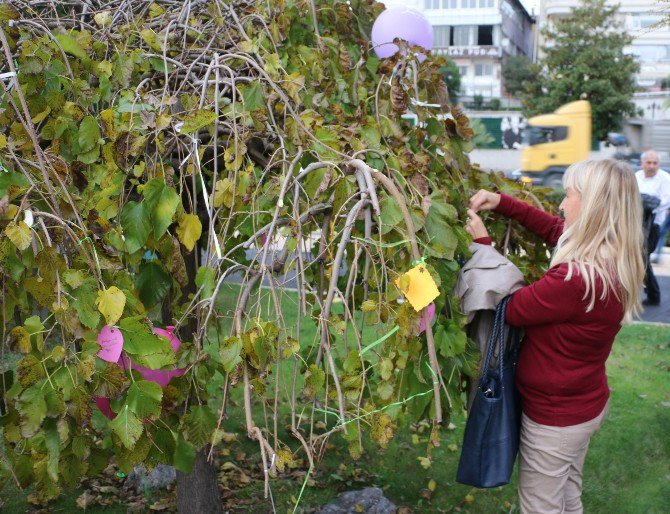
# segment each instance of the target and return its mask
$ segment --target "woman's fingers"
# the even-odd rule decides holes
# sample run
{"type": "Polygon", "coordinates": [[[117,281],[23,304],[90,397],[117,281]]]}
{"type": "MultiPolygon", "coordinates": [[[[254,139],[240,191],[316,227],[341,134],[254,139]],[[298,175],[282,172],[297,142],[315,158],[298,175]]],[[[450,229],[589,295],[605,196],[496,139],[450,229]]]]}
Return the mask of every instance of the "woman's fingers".
{"type": "Polygon", "coordinates": [[[471,197],[469,204],[471,209],[477,212],[483,210],[488,210],[495,209],[498,205],[500,201],[500,197],[498,194],[482,189],[471,197]]]}
{"type": "Polygon", "coordinates": [[[488,232],[482,220],[473,209],[468,209],[467,212],[468,218],[467,218],[465,227],[467,232],[475,239],[483,238],[484,237],[488,237],[488,232]]]}

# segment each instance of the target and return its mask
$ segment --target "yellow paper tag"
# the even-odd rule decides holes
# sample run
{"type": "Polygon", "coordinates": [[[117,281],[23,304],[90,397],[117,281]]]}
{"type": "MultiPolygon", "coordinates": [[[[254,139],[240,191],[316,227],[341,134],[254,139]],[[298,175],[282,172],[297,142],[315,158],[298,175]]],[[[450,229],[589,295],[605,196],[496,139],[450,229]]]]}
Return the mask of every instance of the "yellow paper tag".
{"type": "Polygon", "coordinates": [[[417,312],[426,307],[438,297],[440,293],[435,282],[430,273],[424,265],[419,264],[400,277],[395,281],[396,285],[401,289],[406,298],[417,312]],[[409,282],[408,287],[403,287],[409,282]]]}

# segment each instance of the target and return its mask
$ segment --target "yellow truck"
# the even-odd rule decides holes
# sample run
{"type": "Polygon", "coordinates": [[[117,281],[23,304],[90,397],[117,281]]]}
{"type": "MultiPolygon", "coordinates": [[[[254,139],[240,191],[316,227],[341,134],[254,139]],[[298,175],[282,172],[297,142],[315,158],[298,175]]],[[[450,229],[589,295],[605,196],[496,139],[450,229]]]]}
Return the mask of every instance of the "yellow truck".
{"type": "Polygon", "coordinates": [[[591,109],[588,101],[580,100],[563,105],[552,114],[541,115],[529,118],[526,127],[523,132],[523,145],[521,151],[521,167],[515,178],[551,187],[561,187],[563,174],[569,165],[587,158],[591,147],[591,109]]]}

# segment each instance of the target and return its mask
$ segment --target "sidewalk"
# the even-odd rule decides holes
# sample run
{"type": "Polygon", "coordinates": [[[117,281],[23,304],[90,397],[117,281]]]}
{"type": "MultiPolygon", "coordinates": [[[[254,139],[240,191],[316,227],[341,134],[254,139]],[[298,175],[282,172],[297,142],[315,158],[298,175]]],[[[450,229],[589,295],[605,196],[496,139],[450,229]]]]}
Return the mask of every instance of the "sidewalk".
{"type": "Polygon", "coordinates": [[[651,322],[670,323],[670,253],[664,253],[661,257],[659,264],[652,264],[653,269],[661,290],[661,304],[658,306],[649,306],[645,307],[638,321],[651,322]]]}

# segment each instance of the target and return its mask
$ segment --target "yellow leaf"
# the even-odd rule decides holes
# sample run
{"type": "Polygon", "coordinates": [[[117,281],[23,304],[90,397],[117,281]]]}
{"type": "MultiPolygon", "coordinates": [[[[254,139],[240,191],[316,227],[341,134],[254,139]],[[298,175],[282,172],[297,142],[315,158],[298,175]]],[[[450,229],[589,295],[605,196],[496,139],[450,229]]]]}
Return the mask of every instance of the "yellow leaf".
{"type": "Polygon", "coordinates": [[[10,349],[24,353],[28,353],[32,350],[30,339],[30,335],[26,329],[22,326],[17,326],[12,329],[9,334],[8,342],[10,349]]]}
{"type": "Polygon", "coordinates": [[[32,239],[30,229],[24,221],[19,221],[18,223],[10,222],[5,229],[6,234],[10,240],[18,249],[22,251],[26,249],[30,246],[32,239]]]}
{"type": "Polygon", "coordinates": [[[51,112],[51,107],[47,106],[45,110],[36,115],[32,118],[32,122],[36,124],[39,123],[45,119],[51,112]]]}
{"type": "Polygon", "coordinates": [[[233,198],[233,184],[231,180],[227,178],[217,181],[215,186],[214,201],[214,208],[218,208],[224,205],[229,208],[231,207],[233,198]]]}
{"type": "Polygon", "coordinates": [[[423,457],[417,457],[418,460],[421,466],[426,470],[430,468],[432,463],[430,459],[431,458],[423,457]]]}
{"type": "Polygon", "coordinates": [[[172,116],[168,114],[162,113],[157,116],[156,121],[156,127],[158,130],[162,130],[169,126],[172,120],[172,116]]]}
{"type": "Polygon", "coordinates": [[[428,489],[431,491],[435,491],[437,485],[434,479],[431,479],[428,484],[428,489]]]}
{"type": "Polygon", "coordinates": [[[98,13],[94,16],[94,20],[99,27],[107,27],[111,26],[112,21],[112,17],[110,11],[103,11],[98,13]]]}
{"type": "Polygon", "coordinates": [[[181,243],[190,251],[192,251],[196,243],[202,235],[202,226],[198,216],[191,214],[185,214],[179,219],[179,224],[176,230],[176,233],[181,243]]]}
{"type": "Polygon", "coordinates": [[[239,43],[238,42],[238,47],[242,52],[251,53],[255,53],[258,51],[258,47],[256,43],[253,41],[246,41],[246,40],[239,43]]]}
{"type": "Polygon", "coordinates": [[[96,301],[97,308],[105,317],[108,326],[113,326],[121,318],[126,300],[125,294],[115,286],[113,286],[103,291],[99,291],[96,301]]]}
{"type": "Polygon", "coordinates": [[[0,149],[2,149],[6,147],[7,145],[7,140],[5,135],[1,134],[0,135],[0,149]]]}
{"type": "Polygon", "coordinates": [[[224,155],[225,168],[228,170],[234,171],[238,170],[241,166],[244,160],[244,155],[246,152],[246,145],[238,143],[236,148],[234,144],[230,146],[225,150],[224,155]]]}
{"type": "Polygon", "coordinates": [[[112,62],[105,60],[97,64],[97,69],[100,74],[107,78],[111,77],[113,70],[112,62]]]}

